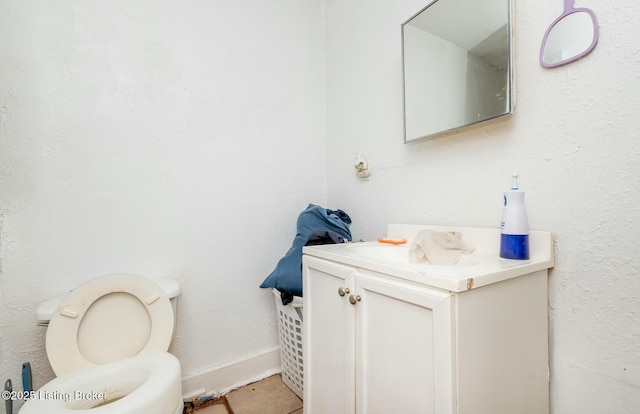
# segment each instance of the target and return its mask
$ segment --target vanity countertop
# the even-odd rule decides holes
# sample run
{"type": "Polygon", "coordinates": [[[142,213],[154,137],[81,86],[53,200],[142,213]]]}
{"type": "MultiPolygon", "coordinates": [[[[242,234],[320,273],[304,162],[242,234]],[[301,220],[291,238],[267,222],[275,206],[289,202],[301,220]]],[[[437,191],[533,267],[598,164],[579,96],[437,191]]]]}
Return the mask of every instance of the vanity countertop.
{"type": "Polygon", "coordinates": [[[303,247],[303,254],[313,256],[352,266],[357,268],[390,275],[452,292],[462,292],[553,267],[553,240],[552,233],[544,231],[529,231],[530,260],[513,260],[499,258],[500,230],[483,228],[421,225],[389,224],[387,237],[397,239],[404,238],[408,239],[407,244],[398,246],[375,242],[362,242],[309,246],[303,247]],[[476,249],[471,253],[463,256],[458,264],[450,266],[411,262],[408,258],[409,247],[418,232],[423,229],[457,232],[461,233],[463,242],[476,249]]]}

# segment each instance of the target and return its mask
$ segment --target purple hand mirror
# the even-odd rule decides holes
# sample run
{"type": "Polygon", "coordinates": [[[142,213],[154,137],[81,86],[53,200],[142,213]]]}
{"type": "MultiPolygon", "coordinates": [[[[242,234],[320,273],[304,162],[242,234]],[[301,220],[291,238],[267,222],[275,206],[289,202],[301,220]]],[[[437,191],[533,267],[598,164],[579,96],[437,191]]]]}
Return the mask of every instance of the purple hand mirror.
{"type": "Polygon", "coordinates": [[[554,20],[545,33],[540,51],[540,64],[546,68],[551,68],[566,64],[579,59],[590,53],[595,47],[598,40],[598,23],[595,15],[593,11],[587,8],[574,8],[574,4],[575,0],[564,0],[564,11],[558,18],[554,20]]]}

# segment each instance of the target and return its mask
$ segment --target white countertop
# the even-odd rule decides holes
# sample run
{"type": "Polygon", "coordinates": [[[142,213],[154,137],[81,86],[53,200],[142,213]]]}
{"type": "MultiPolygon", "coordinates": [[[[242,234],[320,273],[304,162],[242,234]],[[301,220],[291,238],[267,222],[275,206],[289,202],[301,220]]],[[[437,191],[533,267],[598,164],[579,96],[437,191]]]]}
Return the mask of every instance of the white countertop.
{"type": "Polygon", "coordinates": [[[375,246],[383,244],[376,241],[312,246],[303,247],[303,254],[325,259],[363,269],[386,274],[453,292],[461,292],[553,267],[553,240],[551,232],[539,231],[529,231],[530,260],[513,260],[499,258],[500,230],[468,227],[393,224],[389,224],[387,237],[408,239],[407,244],[399,246],[385,245],[384,249],[389,248],[388,254],[372,255],[368,248],[358,248],[358,246],[375,246]],[[474,252],[463,256],[459,264],[450,266],[443,266],[412,262],[399,259],[409,247],[420,229],[430,229],[440,231],[453,231],[462,233],[462,240],[468,245],[475,248],[474,252]]]}

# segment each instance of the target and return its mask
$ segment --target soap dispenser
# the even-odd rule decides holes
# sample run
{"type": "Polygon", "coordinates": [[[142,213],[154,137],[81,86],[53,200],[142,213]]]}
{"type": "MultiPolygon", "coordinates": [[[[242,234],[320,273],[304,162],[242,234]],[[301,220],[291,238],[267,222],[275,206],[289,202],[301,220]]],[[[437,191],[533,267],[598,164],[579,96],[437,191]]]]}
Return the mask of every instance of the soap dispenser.
{"type": "Polygon", "coordinates": [[[519,189],[517,184],[518,174],[514,172],[512,186],[510,190],[504,193],[504,210],[501,223],[501,234],[500,257],[508,259],[525,260],[529,260],[529,230],[527,217],[524,202],[525,193],[519,189]]]}

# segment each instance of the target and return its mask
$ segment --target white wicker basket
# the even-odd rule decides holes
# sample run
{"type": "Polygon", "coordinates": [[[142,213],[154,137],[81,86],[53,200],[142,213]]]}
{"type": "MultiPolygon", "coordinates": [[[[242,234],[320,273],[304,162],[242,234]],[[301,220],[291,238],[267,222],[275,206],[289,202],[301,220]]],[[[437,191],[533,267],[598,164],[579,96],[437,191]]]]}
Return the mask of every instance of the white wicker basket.
{"type": "Polygon", "coordinates": [[[281,296],[279,290],[273,289],[273,293],[275,297],[281,352],[282,378],[283,382],[295,393],[302,399],[303,395],[303,330],[302,311],[303,301],[302,297],[294,296],[294,301],[286,305],[282,304],[281,296]]]}

